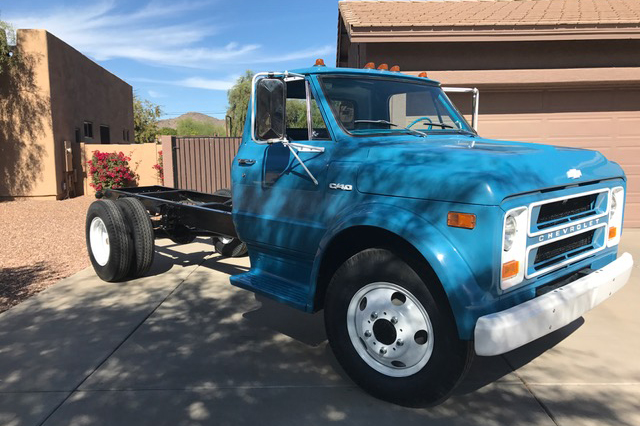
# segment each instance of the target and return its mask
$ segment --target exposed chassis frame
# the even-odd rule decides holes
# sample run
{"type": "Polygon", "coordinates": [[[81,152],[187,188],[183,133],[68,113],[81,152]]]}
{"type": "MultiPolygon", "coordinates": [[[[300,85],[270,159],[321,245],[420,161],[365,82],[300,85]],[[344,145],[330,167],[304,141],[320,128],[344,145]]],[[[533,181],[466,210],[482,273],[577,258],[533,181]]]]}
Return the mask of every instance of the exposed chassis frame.
{"type": "MultiPolygon", "coordinates": [[[[162,215],[164,224],[171,223],[177,226],[186,228],[191,236],[221,236],[237,238],[237,234],[232,219],[231,197],[216,195],[194,191],[178,189],[156,185],[130,188],[109,189],[95,193],[97,198],[103,198],[115,200],[121,197],[132,197],[141,201],[151,216],[162,215]]],[[[165,230],[170,235],[172,230],[165,230]]]]}

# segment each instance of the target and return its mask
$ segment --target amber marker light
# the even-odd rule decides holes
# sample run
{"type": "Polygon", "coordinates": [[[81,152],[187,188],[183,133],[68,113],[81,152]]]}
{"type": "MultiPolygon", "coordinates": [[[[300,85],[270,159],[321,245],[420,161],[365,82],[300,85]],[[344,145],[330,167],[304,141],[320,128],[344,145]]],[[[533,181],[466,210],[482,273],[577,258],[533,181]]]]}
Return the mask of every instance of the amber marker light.
{"type": "Polygon", "coordinates": [[[449,212],[447,218],[447,225],[452,227],[456,227],[468,229],[474,229],[476,224],[476,217],[474,214],[454,212],[449,212]]]}
{"type": "Polygon", "coordinates": [[[419,73],[418,76],[419,77],[427,78],[427,73],[423,71],[424,72],[419,73]]]}
{"type": "Polygon", "coordinates": [[[379,70],[383,70],[388,71],[388,64],[384,63],[383,63],[379,65],[377,69],[379,70]]]}
{"type": "Polygon", "coordinates": [[[390,68],[390,71],[394,72],[398,72],[400,71],[400,67],[397,65],[395,65],[390,68]]]}
{"type": "Polygon", "coordinates": [[[364,69],[375,69],[375,63],[371,62],[367,62],[369,63],[365,64],[364,69]]]}
{"type": "Polygon", "coordinates": [[[316,59],[314,66],[326,66],[324,60],[321,58],[317,58],[319,59],[316,59]]]}
{"type": "Polygon", "coordinates": [[[613,226],[609,228],[608,238],[611,239],[615,238],[617,234],[617,228],[613,226]]]}
{"type": "Polygon", "coordinates": [[[515,260],[514,260],[507,262],[502,265],[502,278],[503,280],[508,279],[514,277],[518,274],[519,268],[519,262],[515,260]]]}

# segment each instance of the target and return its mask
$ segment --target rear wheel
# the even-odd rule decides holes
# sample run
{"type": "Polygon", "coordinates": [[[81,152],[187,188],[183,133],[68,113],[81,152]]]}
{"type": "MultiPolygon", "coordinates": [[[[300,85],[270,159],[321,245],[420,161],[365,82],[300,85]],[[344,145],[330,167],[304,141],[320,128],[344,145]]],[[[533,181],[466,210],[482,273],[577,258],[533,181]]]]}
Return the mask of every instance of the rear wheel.
{"type": "MultiPolygon", "coordinates": [[[[212,241],[215,248],[216,252],[225,257],[240,257],[246,255],[248,251],[246,244],[237,238],[223,237],[213,237],[212,241]]],[[[231,197],[231,189],[223,188],[214,192],[214,195],[218,195],[227,197],[231,197]]],[[[231,200],[227,201],[230,205],[231,200]]]]}
{"type": "Polygon", "coordinates": [[[128,275],[131,279],[143,276],[148,272],[153,262],[154,252],[154,230],[148,213],[142,202],[137,199],[129,197],[125,197],[117,199],[116,203],[122,211],[130,230],[134,249],[132,253],[133,257],[128,275]]]}
{"type": "Polygon", "coordinates": [[[109,200],[99,200],[92,203],[88,210],[86,220],[86,242],[90,259],[96,273],[104,281],[113,282],[123,280],[129,272],[133,251],[133,245],[125,223],[124,216],[114,201],[109,200]]]}
{"type": "Polygon", "coordinates": [[[342,265],[335,274],[328,288],[325,306],[325,321],[329,342],[337,359],[348,375],[360,386],[375,397],[401,405],[414,406],[433,405],[446,399],[464,376],[472,358],[472,351],[469,343],[458,339],[455,325],[447,305],[436,302],[437,297],[430,291],[428,286],[412,268],[400,258],[385,249],[367,249],[353,256],[342,265]]]}

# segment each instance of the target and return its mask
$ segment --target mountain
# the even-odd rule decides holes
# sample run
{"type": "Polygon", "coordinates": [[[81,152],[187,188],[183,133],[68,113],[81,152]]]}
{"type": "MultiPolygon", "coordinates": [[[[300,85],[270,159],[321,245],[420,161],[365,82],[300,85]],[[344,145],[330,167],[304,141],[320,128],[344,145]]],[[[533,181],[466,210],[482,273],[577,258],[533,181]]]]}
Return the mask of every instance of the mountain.
{"type": "Polygon", "coordinates": [[[175,118],[159,120],[157,124],[159,128],[168,127],[176,130],[178,121],[185,118],[189,118],[194,120],[194,121],[206,123],[224,127],[225,125],[224,120],[218,119],[205,114],[200,113],[196,112],[189,112],[179,116],[175,118]]]}

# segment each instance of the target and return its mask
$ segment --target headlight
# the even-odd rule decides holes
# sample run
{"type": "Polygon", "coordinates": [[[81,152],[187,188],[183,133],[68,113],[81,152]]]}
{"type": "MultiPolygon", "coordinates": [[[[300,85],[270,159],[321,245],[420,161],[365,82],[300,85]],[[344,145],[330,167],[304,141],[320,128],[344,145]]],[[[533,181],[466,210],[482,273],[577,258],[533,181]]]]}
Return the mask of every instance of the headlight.
{"type": "Polygon", "coordinates": [[[508,251],[512,248],[514,239],[517,232],[517,223],[515,218],[513,215],[509,215],[505,220],[504,235],[503,247],[504,251],[508,251]]]}
{"type": "Polygon", "coordinates": [[[611,202],[609,219],[607,233],[607,246],[610,247],[617,245],[619,243],[622,229],[623,221],[622,223],[624,208],[624,200],[625,192],[623,187],[616,187],[611,190],[611,194],[610,198],[611,202]]]}
{"type": "Polygon", "coordinates": [[[527,228],[529,225],[529,219],[528,208],[523,206],[511,209],[505,213],[503,225],[503,235],[501,263],[500,273],[501,277],[501,289],[506,290],[519,284],[524,280],[526,262],[525,259],[526,254],[527,232],[527,228]]]}
{"type": "Polygon", "coordinates": [[[617,202],[617,198],[614,193],[613,197],[612,195],[611,205],[609,219],[610,221],[614,216],[618,205],[617,202]]]}

